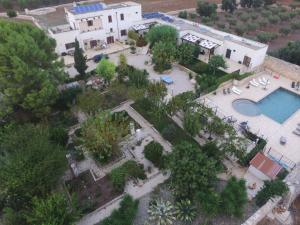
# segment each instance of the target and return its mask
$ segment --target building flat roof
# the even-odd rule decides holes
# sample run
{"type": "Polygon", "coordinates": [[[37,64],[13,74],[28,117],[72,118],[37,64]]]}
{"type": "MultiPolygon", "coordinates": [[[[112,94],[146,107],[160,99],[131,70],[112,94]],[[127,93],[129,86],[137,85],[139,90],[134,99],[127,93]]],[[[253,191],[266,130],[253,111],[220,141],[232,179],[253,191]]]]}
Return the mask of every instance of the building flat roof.
{"type": "Polygon", "coordinates": [[[272,179],[274,179],[281,170],[283,168],[279,164],[273,161],[262,153],[260,152],[258,153],[257,153],[255,157],[250,161],[250,165],[254,166],[257,169],[272,179]]]}
{"type": "Polygon", "coordinates": [[[75,14],[81,14],[93,12],[101,11],[106,8],[106,5],[103,3],[96,3],[92,4],[78,5],[74,7],[70,10],[70,11],[75,14]]]}
{"type": "Polygon", "coordinates": [[[183,19],[176,17],[171,16],[164,13],[158,12],[154,12],[152,13],[145,13],[144,12],[143,17],[145,20],[149,20],[154,19],[158,21],[159,20],[165,23],[169,23],[169,24],[174,26],[180,31],[191,31],[210,37],[223,42],[227,40],[249,48],[254,50],[258,50],[267,47],[267,45],[262,43],[251,40],[228,33],[214,29],[214,28],[210,27],[183,19]]]}

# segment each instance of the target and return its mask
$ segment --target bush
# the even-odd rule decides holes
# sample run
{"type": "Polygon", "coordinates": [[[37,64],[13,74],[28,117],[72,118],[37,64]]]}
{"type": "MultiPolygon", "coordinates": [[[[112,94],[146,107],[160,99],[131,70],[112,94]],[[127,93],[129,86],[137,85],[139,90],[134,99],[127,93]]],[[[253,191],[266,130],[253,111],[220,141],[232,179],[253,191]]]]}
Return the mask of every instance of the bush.
{"type": "Polygon", "coordinates": [[[145,158],[152,162],[156,167],[161,168],[163,167],[163,147],[158,143],[154,141],[151,142],[145,146],[144,152],[145,158]]]}
{"type": "Polygon", "coordinates": [[[278,23],[280,19],[279,16],[273,15],[272,15],[268,17],[269,22],[273,24],[277,24],[278,23]]]}
{"type": "Polygon", "coordinates": [[[226,27],[224,23],[218,23],[217,26],[218,28],[223,29],[226,27]]]}
{"type": "Polygon", "coordinates": [[[240,17],[240,19],[244,22],[248,21],[250,18],[250,17],[247,13],[243,13],[240,17]]]}
{"type": "Polygon", "coordinates": [[[288,192],[288,188],[286,184],[282,180],[276,179],[277,180],[269,181],[265,181],[264,184],[263,188],[258,192],[255,199],[256,199],[256,203],[258,206],[262,206],[263,205],[270,199],[277,196],[283,196],[284,194],[288,192]]]}
{"type": "Polygon", "coordinates": [[[114,210],[110,216],[106,218],[97,225],[132,225],[136,215],[138,208],[138,204],[139,204],[138,200],[133,200],[132,196],[126,195],[123,199],[120,204],[120,208],[116,210],[114,210]]]}
{"type": "Polygon", "coordinates": [[[147,45],[147,42],[144,37],[140,36],[139,36],[136,42],[136,46],[139,47],[143,47],[147,45]]]}
{"type": "Polygon", "coordinates": [[[8,10],[7,12],[7,16],[10,18],[16,17],[17,15],[16,11],[12,10],[8,10]]]}
{"type": "Polygon", "coordinates": [[[204,16],[202,17],[201,18],[201,22],[205,24],[211,22],[211,18],[209,17],[204,16]]]}
{"type": "Polygon", "coordinates": [[[262,27],[264,27],[268,25],[268,20],[267,20],[263,18],[258,20],[258,24],[262,27]]]}
{"type": "Polygon", "coordinates": [[[256,23],[252,22],[250,23],[249,23],[245,26],[248,28],[245,28],[249,31],[255,31],[258,27],[258,25],[256,23]]]}
{"type": "Polygon", "coordinates": [[[287,36],[291,31],[291,29],[287,27],[284,27],[280,28],[279,32],[284,35],[287,36]]]}
{"type": "Polygon", "coordinates": [[[265,43],[270,42],[270,41],[275,39],[277,38],[277,34],[276,33],[268,32],[261,32],[259,33],[258,33],[256,37],[257,37],[258,41],[265,43]]]}
{"type": "MultiPolygon", "coordinates": [[[[239,159],[240,163],[244,166],[248,166],[250,161],[252,160],[257,153],[262,151],[265,147],[267,143],[266,140],[262,139],[259,139],[259,140],[255,147],[247,154],[243,157],[244,158],[239,159]]],[[[253,142],[258,137],[256,136],[255,136],[253,142]]]]}
{"type": "Polygon", "coordinates": [[[296,20],[296,21],[291,22],[291,28],[296,30],[300,29],[300,20],[296,20]]]}
{"type": "Polygon", "coordinates": [[[122,165],[114,169],[110,172],[109,177],[114,187],[117,191],[123,191],[127,180],[131,178],[137,178],[142,179],[142,180],[146,178],[142,165],[137,164],[135,161],[131,160],[129,160],[122,165]]]}
{"type": "Polygon", "coordinates": [[[291,18],[289,14],[290,13],[283,12],[281,13],[279,13],[279,18],[283,21],[289,20],[291,18]]]}
{"type": "Polygon", "coordinates": [[[50,140],[53,141],[53,142],[61,145],[64,146],[67,144],[68,139],[68,135],[67,130],[62,127],[50,127],[49,130],[50,136],[50,140]]]}
{"type": "Polygon", "coordinates": [[[128,36],[129,38],[134,40],[137,41],[140,35],[136,32],[132,30],[129,30],[128,32],[128,36]]]}
{"type": "Polygon", "coordinates": [[[247,28],[245,25],[241,24],[237,24],[237,25],[234,29],[236,33],[236,34],[241,36],[246,32],[247,28]]]}
{"type": "Polygon", "coordinates": [[[268,10],[263,10],[261,13],[262,16],[264,17],[268,17],[272,15],[272,12],[268,10]]]}
{"type": "Polygon", "coordinates": [[[192,19],[195,19],[197,15],[194,13],[189,13],[189,17],[192,19]]]}
{"type": "Polygon", "coordinates": [[[180,18],[186,19],[188,15],[187,11],[185,9],[184,11],[180,11],[178,15],[179,19],[180,18]]]}
{"type": "Polygon", "coordinates": [[[237,24],[237,20],[234,18],[228,18],[227,21],[230,25],[236,25],[237,24]]]}
{"type": "Polygon", "coordinates": [[[174,124],[168,124],[162,131],[162,133],[161,131],[163,137],[167,140],[169,141],[174,139],[176,135],[176,131],[177,129],[174,124]]]}

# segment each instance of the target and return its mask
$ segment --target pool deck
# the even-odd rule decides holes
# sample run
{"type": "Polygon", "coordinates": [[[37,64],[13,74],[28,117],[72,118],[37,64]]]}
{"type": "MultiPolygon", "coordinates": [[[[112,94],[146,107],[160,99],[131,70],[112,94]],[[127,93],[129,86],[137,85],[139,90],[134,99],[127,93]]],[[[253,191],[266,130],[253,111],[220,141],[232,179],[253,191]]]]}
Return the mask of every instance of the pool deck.
{"type": "MultiPolygon", "coordinates": [[[[259,87],[250,86],[250,88],[246,88],[248,84],[237,86],[243,92],[239,95],[234,93],[223,95],[223,89],[217,90],[217,95],[211,94],[202,97],[209,106],[217,106],[219,113],[226,116],[232,116],[238,120],[238,122],[247,121],[251,131],[256,134],[267,139],[266,153],[271,148],[269,155],[278,160],[287,164],[291,161],[295,163],[300,162],[300,137],[292,133],[296,128],[298,123],[300,123],[300,110],[297,111],[282,124],[278,123],[270,118],[262,114],[261,115],[252,117],[243,115],[239,113],[233,108],[232,103],[234,100],[243,98],[257,102],[272,92],[280,87],[284,88],[300,95],[300,91],[291,88],[291,83],[292,81],[282,76],[277,80],[266,72],[261,72],[261,73],[254,75],[253,78],[264,77],[270,80],[270,84],[267,85],[266,91],[261,84],[259,87]],[[288,142],[284,145],[281,145],[279,140],[282,136],[286,138],[288,142]]],[[[285,110],[283,109],[278,109],[279,110],[285,110]]]]}

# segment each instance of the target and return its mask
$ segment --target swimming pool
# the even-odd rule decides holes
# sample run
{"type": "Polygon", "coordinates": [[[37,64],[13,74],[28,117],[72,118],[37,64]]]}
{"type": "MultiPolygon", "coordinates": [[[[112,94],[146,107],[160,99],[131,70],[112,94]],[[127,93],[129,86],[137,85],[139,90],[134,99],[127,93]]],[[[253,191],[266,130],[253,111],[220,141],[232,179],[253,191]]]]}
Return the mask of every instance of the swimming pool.
{"type": "Polygon", "coordinates": [[[283,123],[293,114],[300,108],[300,95],[294,93],[283,88],[279,88],[274,91],[258,102],[257,103],[247,99],[239,99],[235,100],[232,104],[235,110],[244,115],[251,116],[257,116],[263,114],[268,117],[281,124],[283,123]]]}

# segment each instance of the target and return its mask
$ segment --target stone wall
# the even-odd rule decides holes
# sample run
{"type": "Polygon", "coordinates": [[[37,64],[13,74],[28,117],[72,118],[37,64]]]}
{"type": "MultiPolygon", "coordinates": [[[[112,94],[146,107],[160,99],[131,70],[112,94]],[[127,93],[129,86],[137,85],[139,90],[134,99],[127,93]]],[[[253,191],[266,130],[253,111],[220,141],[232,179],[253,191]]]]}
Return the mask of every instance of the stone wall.
{"type": "Polygon", "coordinates": [[[272,72],[273,76],[274,75],[280,74],[279,75],[287,77],[292,80],[299,81],[300,81],[300,66],[293,64],[290,63],[270,56],[266,56],[265,60],[264,65],[263,65],[266,70],[272,72]]]}

